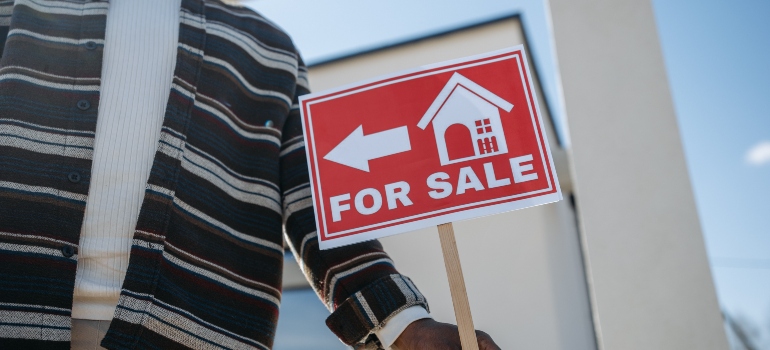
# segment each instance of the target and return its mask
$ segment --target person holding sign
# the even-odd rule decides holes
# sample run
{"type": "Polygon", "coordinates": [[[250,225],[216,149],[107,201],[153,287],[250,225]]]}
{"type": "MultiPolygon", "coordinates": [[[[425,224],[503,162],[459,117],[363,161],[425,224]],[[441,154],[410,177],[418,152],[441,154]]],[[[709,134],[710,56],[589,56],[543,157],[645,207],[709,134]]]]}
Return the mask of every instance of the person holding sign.
{"type": "MultiPolygon", "coordinates": [[[[326,323],[343,342],[357,348],[460,349],[456,327],[429,319],[427,302],[407,276],[399,274],[377,240],[321,251],[317,239],[298,103],[299,96],[308,93],[307,71],[288,35],[254,11],[212,0],[81,0],[62,1],[18,0],[0,2],[0,303],[0,349],[272,349],[281,298],[281,276],[285,239],[320,298],[332,312],[326,323]]],[[[480,349],[499,349],[487,335],[479,333],[480,349]]]]}

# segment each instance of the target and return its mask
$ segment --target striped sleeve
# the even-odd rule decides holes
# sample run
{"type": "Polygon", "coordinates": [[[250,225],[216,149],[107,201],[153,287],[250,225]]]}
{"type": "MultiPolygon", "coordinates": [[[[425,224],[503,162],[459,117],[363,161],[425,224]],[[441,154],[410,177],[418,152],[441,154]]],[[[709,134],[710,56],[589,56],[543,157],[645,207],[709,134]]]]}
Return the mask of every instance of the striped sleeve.
{"type": "Polygon", "coordinates": [[[328,327],[346,344],[370,348],[373,344],[365,344],[369,338],[374,342],[373,332],[381,328],[388,319],[403,310],[413,306],[421,306],[428,309],[427,301],[417,289],[409,278],[398,273],[391,259],[384,251],[380,242],[375,240],[323,251],[319,249],[314,217],[299,106],[298,97],[309,92],[306,67],[300,61],[299,70],[293,104],[283,130],[281,157],[281,178],[284,224],[286,239],[303,272],[321,299],[332,313],[326,321],[328,327]]]}

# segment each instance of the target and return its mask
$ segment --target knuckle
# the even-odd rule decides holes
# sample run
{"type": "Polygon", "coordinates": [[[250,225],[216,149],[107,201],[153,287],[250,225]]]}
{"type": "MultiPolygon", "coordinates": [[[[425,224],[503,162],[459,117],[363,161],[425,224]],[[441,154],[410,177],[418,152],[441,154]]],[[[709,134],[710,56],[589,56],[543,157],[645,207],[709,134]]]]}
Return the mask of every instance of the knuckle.
{"type": "Polygon", "coordinates": [[[492,338],[485,332],[480,330],[476,330],[477,337],[484,338],[492,338]]]}

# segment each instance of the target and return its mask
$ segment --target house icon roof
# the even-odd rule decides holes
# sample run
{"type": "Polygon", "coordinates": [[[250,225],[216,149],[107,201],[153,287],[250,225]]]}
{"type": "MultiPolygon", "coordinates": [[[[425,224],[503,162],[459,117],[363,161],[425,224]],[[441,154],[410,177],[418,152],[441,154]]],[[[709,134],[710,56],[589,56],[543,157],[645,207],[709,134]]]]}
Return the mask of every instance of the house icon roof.
{"type": "Polygon", "coordinates": [[[424,130],[438,113],[442,107],[458,86],[461,86],[490,103],[509,113],[513,107],[513,105],[481,86],[460,74],[455,72],[445,85],[436,98],[430,106],[417,125],[424,130]]]}

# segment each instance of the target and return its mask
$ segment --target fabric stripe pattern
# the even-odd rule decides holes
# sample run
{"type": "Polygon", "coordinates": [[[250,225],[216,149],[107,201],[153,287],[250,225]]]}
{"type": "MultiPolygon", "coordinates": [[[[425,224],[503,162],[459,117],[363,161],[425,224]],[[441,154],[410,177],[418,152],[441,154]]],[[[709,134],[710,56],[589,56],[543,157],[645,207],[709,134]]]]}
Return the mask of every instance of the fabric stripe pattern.
{"type": "MultiPolygon", "coordinates": [[[[133,238],[129,264],[116,313],[102,346],[111,349],[271,349],[274,339],[280,302],[284,242],[292,251],[314,289],[332,312],[326,323],[344,343],[358,347],[372,347],[372,333],[397,312],[417,304],[427,308],[427,302],[408,278],[399,274],[377,240],[327,251],[318,250],[297,98],[309,92],[306,68],[290,38],[271,22],[251,10],[212,0],[182,0],[176,65],[158,143],[133,238]]],[[[78,244],[88,193],[98,109],[107,10],[109,5],[105,0],[0,0],[0,348],[69,349],[72,298],[78,255],[78,244]]]]}

